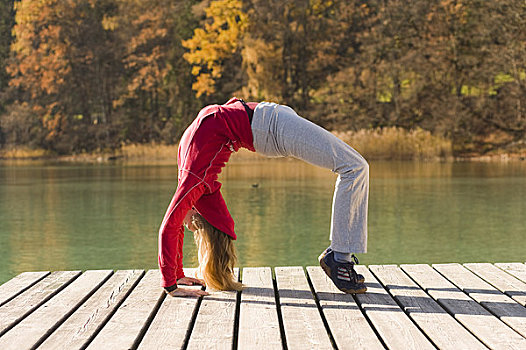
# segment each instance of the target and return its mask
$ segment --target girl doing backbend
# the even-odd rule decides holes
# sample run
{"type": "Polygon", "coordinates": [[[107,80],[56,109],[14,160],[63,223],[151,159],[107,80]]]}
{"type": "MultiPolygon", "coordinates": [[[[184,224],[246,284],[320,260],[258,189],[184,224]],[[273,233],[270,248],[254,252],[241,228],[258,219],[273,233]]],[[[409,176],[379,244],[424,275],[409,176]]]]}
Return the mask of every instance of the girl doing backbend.
{"type": "Polygon", "coordinates": [[[231,154],[242,147],[269,157],[294,157],[315,165],[329,169],[338,174],[333,200],[330,237],[331,245],[319,257],[320,265],[337,287],[345,293],[365,293],[364,277],[355,272],[354,264],[358,262],[353,253],[365,253],[367,248],[367,217],[369,174],[368,164],[362,156],[347,144],[326,130],[299,116],[289,107],[269,102],[247,103],[234,97],[223,105],[213,105],[203,108],[182,136],[178,150],[178,186],[164,217],[159,232],[159,252],[158,261],[162,276],[162,286],[171,296],[194,296],[207,295],[207,291],[184,288],[180,285],[205,284],[212,289],[225,290],[240,290],[243,286],[234,279],[233,269],[237,259],[232,241],[236,239],[234,223],[221,194],[218,176],[231,154]],[[183,273],[182,256],[184,225],[194,232],[198,250],[199,264],[204,280],[187,277],[183,273]]]}

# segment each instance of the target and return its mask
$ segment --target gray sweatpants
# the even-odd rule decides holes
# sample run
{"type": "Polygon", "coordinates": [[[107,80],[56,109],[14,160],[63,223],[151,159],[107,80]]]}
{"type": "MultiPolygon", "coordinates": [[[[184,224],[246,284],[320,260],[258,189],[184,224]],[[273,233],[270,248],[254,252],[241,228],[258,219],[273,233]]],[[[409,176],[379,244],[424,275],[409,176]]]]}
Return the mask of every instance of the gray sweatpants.
{"type": "Polygon", "coordinates": [[[365,159],[351,147],[326,130],[307,120],[297,115],[295,111],[289,107],[267,102],[261,102],[255,107],[252,123],[252,130],[256,152],[271,157],[284,157],[291,156],[321,167],[329,169],[338,174],[333,200],[330,237],[332,250],[344,253],[365,253],[367,249],[367,220],[369,176],[369,166],[365,159]]]}

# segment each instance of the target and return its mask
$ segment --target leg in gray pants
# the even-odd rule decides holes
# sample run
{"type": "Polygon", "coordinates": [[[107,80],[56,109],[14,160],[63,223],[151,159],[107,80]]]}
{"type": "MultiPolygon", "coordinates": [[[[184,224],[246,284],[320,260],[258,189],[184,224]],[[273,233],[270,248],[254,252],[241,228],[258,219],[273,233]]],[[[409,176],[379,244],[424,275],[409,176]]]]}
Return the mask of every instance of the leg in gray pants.
{"type": "Polygon", "coordinates": [[[368,163],[358,152],[328,131],[297,115],[294,110],[289,107],[273,103],[261,102],[255,109],[252,124],[255,152],[271,157],[284,157],[291,156],[321,167],[329,169],[338,174],[333,200],[330,238],[331,242],[331,247],[334,251],[344,253],[365,253],[367,249],[367,223],[369,170],[368,163]]]}

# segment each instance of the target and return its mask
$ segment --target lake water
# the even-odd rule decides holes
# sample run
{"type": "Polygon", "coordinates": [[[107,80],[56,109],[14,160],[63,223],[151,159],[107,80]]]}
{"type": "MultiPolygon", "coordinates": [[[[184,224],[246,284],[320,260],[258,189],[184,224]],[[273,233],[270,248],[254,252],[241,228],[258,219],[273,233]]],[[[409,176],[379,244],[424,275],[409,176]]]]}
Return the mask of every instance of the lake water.
{"type": "MultiPolygon", "coordinates": [[[[43,164],[9,165],[4,163],[0,165],[0,284],[20,272],[43,270],[156,268],[158,227],[176,186],[177,167],[168,165],[63,165],[43,164]]],[[[371,162],[371,180],[369,214],[369,253],[358,255],[363,264],[526,261],[526,162],[506,163],[443,163],[371,162]]],[[[232,161],[221,175],[224,196],[236,223],[239,266],[260,266],[315,265],[320,252],[329,245],[330,214],[335,175],[328,171],[292,160],[232,161]]],[[[184,260],[186,267],[196,266],[196,253],[191,232],[186,232],[184,260]]]]}

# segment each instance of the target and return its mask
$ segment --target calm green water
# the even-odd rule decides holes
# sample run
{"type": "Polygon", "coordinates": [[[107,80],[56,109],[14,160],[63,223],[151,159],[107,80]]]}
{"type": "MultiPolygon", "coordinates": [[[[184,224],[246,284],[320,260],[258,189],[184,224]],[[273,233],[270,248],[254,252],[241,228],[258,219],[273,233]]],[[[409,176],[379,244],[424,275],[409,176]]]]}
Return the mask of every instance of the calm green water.
{"type": "MultiPolygon", "coordinates": [[[[156,268],[157,246],[157,229],[175,188],[177,171],[174,166],[80,165],[0,165],[0,283],[23,271],[77,269],[101,269],[156,268]]],[[[371,167],[371,181],[369,215],[369,253],[359,257],[364,264],[508,261],[526,261],[526,163],[424,163],[372,162],[371,167]]],[[[330,211],[335,174],[292,160],[232,161],[222,175],[223,193],[236,223],[238,253],[240,266],[312,265],[321,251],[329,244],[330,211]]],[[[196,254],[191,233],[187,232],[184,254],[185,267],[196,266],[196,254]]]]}

